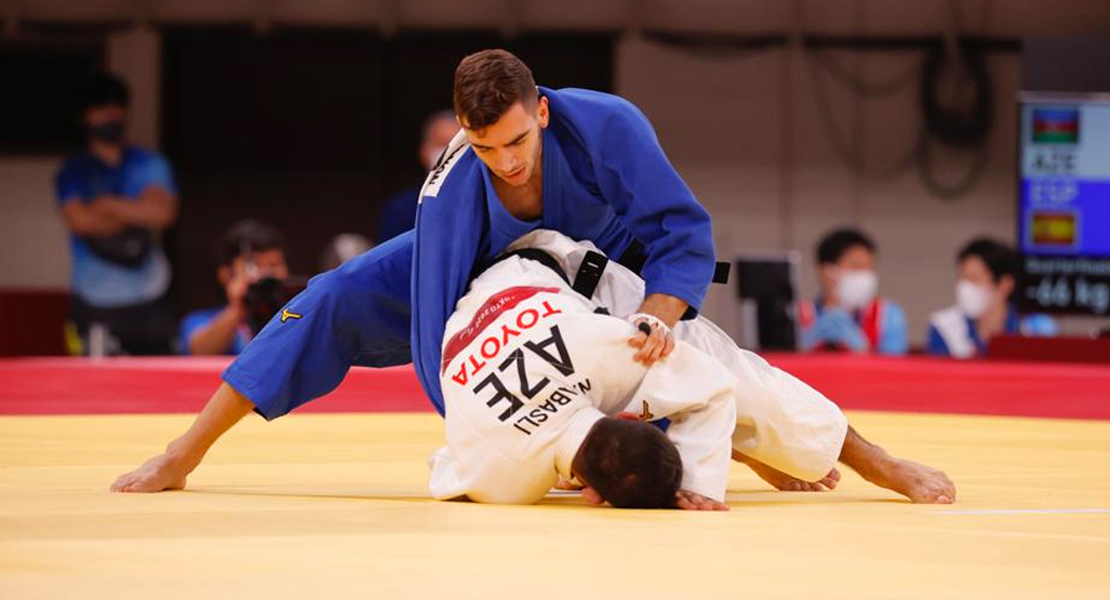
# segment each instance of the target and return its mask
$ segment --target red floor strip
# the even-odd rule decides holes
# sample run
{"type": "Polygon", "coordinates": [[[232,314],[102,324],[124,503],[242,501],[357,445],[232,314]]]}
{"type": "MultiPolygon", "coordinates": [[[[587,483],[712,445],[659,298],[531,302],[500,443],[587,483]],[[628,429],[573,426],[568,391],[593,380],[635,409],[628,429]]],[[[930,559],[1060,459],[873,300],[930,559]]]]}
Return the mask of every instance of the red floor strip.
{"type": "MultiPolygon", "coordinates": [[[[780,354],[768,356],[770,361],[825,393],[845,409],[1028,416],[1064,418],[1110,419],[1110,366],[1004,362],[960,362],[920,357],[894,358],[780,354]]],[[[0,360],[0,414],[71,414],[196,413],[219,384],[219,375],[230,359],[177,357],[147,359],[135,358],[101,360],[37,358],[0,360]]],[[[409,366],[389,369],[354,369],[336,391],[299,409],[305,412],[428,412],[432,410],[409,366]]]]}
{"type": "MultiPolygon", "coordinates": [[[[198,411],[221,383],[220,375],[229,362],[228,358],[174,357],[170,358],[126,358],[95,361],[77,358],[0,360],[0,414],[114,414],[191,413],[198,411]]],[[[416,412],[433,411],[410,366],[386,369],[354,368],[335,391],[300,408],[304,412],[416,412]]]]}

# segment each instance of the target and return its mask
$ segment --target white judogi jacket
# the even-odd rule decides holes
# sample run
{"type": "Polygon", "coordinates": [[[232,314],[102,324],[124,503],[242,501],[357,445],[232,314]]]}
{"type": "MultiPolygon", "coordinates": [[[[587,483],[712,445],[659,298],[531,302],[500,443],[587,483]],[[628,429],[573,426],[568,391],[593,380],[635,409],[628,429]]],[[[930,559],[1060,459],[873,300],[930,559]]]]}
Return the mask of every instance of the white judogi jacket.
{"type": "MultiPolygon", "coordinates": [[[[739,348],[729,336],[708,319],[700,316],[695,319],[679,322],[674,329],[675,339],[689,344],[722,362],[737,380],[736,397],[737,422],[733,438],[734,449],[780,471],[806,481],[819,481],[836,465],[847,431],[847,419],[836,405],[821,393],[789,374],[771,365],[754,353],[739,348]]],[[[623,316],[633,314],[643,301],[644,283],[641,277],[612,260],[605,271],[592,299],[594,303],[608,308],[613,315],[623,316]]],[[[543,249],[554,257],[566,273],[576,273],[587,252],[596,249],[590,242],[576,242],[557,232],[538,229],[514,242],[509,249],[528,247],[543,249]]]]}
{"type": "Polygon", "coordinates": [[[724,499],[731,453],[730,441],[735,422],[735,381],[721,363],[690,345],[680,342],[669,357],[648,368],[632,360],[636,350],[627,344],[636,329],[626,320],[593,312],[596,306],[572,290],[553,270],[535,261],[513,256],[493,266],[475,280],[447,325],[441,381],[446,403],[446,446],[431,457],[431,493],[440,500],[463,496],[479,502],[523,504],[541,500],[561,476],[571,478],[571,462],[596,420],[627,410],[652,419],[670,418],[672,423],[667,432],[683,459],[682,488],[718,500],[724,499]]]}
{"type": "MultiPolygon", "coordinates": [[[[689,447],[713,447],[718,428],[700,422],[726,414],[712,402],[717,369],[702,358],[710,354],[736,380],[730,396],[736,418],[723,426],[732,434],[732,448],[781,471],[807,481],[818,481],[835,466],[847,431],[847,421],[839,408],[817,391],[754,354],[741,349],[720,329],[703,317],[679,323],[675,328],[676,352],[648,370],[631,360],[635,350],[625,344],[634,330],[626,321],[591,314],[595,306],[606,306],[614,316],[635,313],[643,299],[644,281],[623,266],[610,261],[590,303],[574,292],[551,269],[531,260],[512,258],[492,268],[474,281],[471,293],[460,301],[447,329],[442,380],[447,404],[447,447],[433,454],[431,490],[434,497],[444,499],[466,495],[480,502],[535,502],[547,492],[560,473],[569,478],[570,462],[589,429],[602,415],[627,410],[642,414],[641,398],[649,399],[648,410],[656,418],[670,415],[667,407],[683,406],[667,399],[668,390],[676,390],[680,399],[701,395],[704,407],[695,409],[667,432],[683,453],[685,488],[719,500],[722,494],[704,491],[696,479],[720,481],[727,476],[727,460],[714,453],[705,465],[724,464],[725,474],[701,464],[689,447]],[[526,363],[528,369],[550,367],[542,373],[556,383],[577,391],[583,372],[590,381],[589,400],[575,403],[575,413],[561,411],[555,422],[565,433],[534,438],[520,431],[516,438],[506,435],[514,423],[479,416],[509,405],[503,396],[490,408],[497,385],[491,381],[476,395],[457,381],[464,378],[472,390],[477,386],[472,376],[488,377],[488,369],[506,364],[506,358],[486,359],[482,352],[495,353],[502,340],[509,340],[508,355],[521,348],[513,326],[504,334],[501,325],[516,323],[504,315],[508,305],[521,307],[514,316],[533,309],[539,318],[553,308],[565,311],[543,319],[573,319],[574,326],[560,327],[561,338],[576,372],[566,375],[548,360],[526,363]],[[544,292],[519,300],[527,291],[504,294],[507,286],[556,288],[559,293],[544,292]],[[517,468],[525,455],[528,464],[555,465],[555,470],[517,468]],[[468,418],[453,420],[452,407],[457,404],[468,418]],[[478,354],[458,351],[463,343],[477,348],[478,354]],[[496,342],[488,341],[495,330],[502,337],[496,342]]],[[[554,231],[537,230],[516,241],[510,248],[534,247],[548,252],[572,278],[592,244],[575,242],[554,231]]],[[[515,377],[504,386],[531,410],[514,412],[517,418],[540,409],[533,422],[555,407],[539,392],[532,400],[523,397],[515,377]]],[[[558,364],[558,342],[537,322],[533,336],[558,364]]],[[[499,383],[516,366],[510,363],[498,375],[499,383]]],[[[527,370],[530,391],[538,380],[527,370]]],[[[523,358],[534,359],[525,347],[523,358]]],[[[531,313],[521,324],[531,323],[531,313]]],[[[523,428],[533,427],[526,419],[523,428]]]]}

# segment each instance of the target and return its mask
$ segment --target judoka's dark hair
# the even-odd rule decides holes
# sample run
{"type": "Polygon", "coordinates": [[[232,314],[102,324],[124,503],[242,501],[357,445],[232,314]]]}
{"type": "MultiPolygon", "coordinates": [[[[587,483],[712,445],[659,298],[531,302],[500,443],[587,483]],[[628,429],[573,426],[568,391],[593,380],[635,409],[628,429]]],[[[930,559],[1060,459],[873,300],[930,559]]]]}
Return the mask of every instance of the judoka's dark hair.
{"type": "Polygon", "coordinates": [[[661,430],[648,423],[610,418],[603,418],[594,425],[584,441],[574,462],[575,468],[583,480],[613,506],[620,508],[673,508],[682,478],[682,462],[677,449],[661,430]]]}
{"type": "Polygon", "coordinates": [[[509,52],[499,49],[488,49],[466,56],[459,64],[455,72],[453,98],[454,108],[463,125],[471,130],[481,130],[495,123],[517,102],[523,102],[526,108],[532,108],[538,100],[538,92],[530,69],[518,58],[509,52]]]}
{"type": "Polygon", "coordinates": [[[1019,273],[1019,259],[1016,253],[1007,245],[989,237],[980,237],[969,242],[959,253],[957,259],[958,264],[971,257],[979,257],[990,271],[995,284],[999,283],[1004,276],[1009,275],[1016,280],[1019,273]]]}
{"type": "Polygon", "coordinates": [[[277,249],[285,253],[286,249],[286,243],[285,238],[281,231],[270,225],[254,219],[246,219],[238,222],[225,232],[221,253],[218,258],[220,265],[229,265],[246,250],[252,253],[277,249]]]}
{"type": "Polygon", "coordinates": [[[836,264],[851,247],[862,246],[870,252],[875,253],[877,248],[874,242],[860,230],[852,228],[843,228],[835,230],[824,237],[817,246],[817,260],[819,265],[836,264]]]}
{"type": "Polygon", "coordinates": [[[85,81],[80,92],[80,107],[82,111],[90,108],[99,107],[115,104],[125,107],[129,105],[130,95],[128,87],[123,80],[111,74],[101,72],[95,74],[85,81]]]}

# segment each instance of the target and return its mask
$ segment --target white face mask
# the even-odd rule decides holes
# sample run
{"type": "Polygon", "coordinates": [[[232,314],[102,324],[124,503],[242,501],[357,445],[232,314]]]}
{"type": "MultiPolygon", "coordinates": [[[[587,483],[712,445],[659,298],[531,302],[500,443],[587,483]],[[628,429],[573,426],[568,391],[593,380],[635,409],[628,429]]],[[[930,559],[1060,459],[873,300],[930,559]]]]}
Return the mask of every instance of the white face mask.
{"type": "Polygon", "coordinates": [[[969,317],[973,319],[977,318],[984,314],[989,307],[993,294],[989,286],[976,284],[966,280],[962,279],[957,284],[955,292],[957,306],[969,317]]]}
{"type": "Polygon", "coordinates": [[[877,295],[878,279],[876,273],[870,270],[845,270],[840,272],[837,281],[836,294],[844,308],[851,310],[857,310],[863,308],[877,295]]]}

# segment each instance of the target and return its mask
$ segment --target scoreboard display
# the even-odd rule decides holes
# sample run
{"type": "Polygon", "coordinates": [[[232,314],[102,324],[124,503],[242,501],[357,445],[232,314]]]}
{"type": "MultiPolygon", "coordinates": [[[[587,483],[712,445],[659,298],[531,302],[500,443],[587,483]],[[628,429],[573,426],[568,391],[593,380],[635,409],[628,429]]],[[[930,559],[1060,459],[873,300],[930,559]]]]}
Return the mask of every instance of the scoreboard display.
{"type": "Polygon", "coordinates": [[[1019,247],[1023,257],[1023,275],[1019,291],[1019,304],[1024,311],[1110,316],[1110,94],[1063,95],[1023,94],[1020,103],[1020,170],[1018,220],[1019,247]]]}

